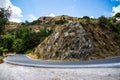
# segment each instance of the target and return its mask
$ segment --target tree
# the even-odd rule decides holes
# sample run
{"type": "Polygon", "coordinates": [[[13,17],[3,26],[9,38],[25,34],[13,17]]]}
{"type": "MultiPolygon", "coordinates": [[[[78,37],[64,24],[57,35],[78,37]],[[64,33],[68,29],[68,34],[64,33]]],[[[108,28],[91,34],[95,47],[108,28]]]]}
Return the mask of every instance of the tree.
{"type": "Polygon", "coordinates": [[[19,53],[23,50],[22,47],[23,49],[22,44],[22,39],[15,39],[13,43],[13,46],[12,46],[16,53],[19,53]]]}
{"type": "Polygon", "coordinates": [[[83,20],[84,19],[90,20],[90,17],[86,16],[83,16],[83,20]]]}
{"type": "Polygon", "coordinates": [[[31,32],[30,29],[27,28],[27,27],[23,27],[19,29],[14,32],[14,38],[17,39],[23,39],[27,37],[29,35],[30,35],[31,32]]]}
{"type": "Polygon", "coordinates": [[[66,23],[68,23],[68,21],[66,20],[59,20],[55,21],[55,24],[62,25],[66,23]]]}
{"type": "Polygon", "coordinates": [[[35,20],[29,24],[33,25],[39,25],[43,22],[40,20],[35,20]]]}
{"type": "Polygon", "coordinates": [[[3,56],[3,47],[0,47],[0,56],[3,56]]]}
{"type": "Polygon", "coordinates": [[[2,8],[0,8],[0,34],[4,34],[5,26],[8,22],[8,20],[11,15],[10,6],[8,9],[2,8]]]}
{"type": "Polygon", "coordinates": [[[120,13],[116,13],[115,16],[116,18],[120,18],[120,13]]]}
{"type": "Polygon", "coordinates": [[[86,16],[83,16],[84,17],[81,19],[85,19],[88,23],[90,21],[90,17],[86,16]]]}
{"type": "Polygon", "coordinates": [[[7,51],[12,51],[13,40],[13,36],[10,34],[5,34],[1,36],[0,37],[0,55],[4,55],[2,54],[9,52],[7,51]]]}
{"type": "Polygon", "coordinates": [[[16,51],[14,52],[21,53],[25,53],[25,52],[30,50],[34,48],[36,46],[48,36],[52,33],[52,30],[48,30],[45,28],[41,29],[40,32],[36,33],[31,31],[30,29],[26,27],[22,27],[22,28],[15,31],[14,34],[13,49],[16,51]]]}
{"type": "Polygon", "coordinates": [[[30,41],[29,43],[26,41],[29,41],[29,37],[33,37],[31,35],[31,31],[27,28],[26,27],[22,27],[22,28],[15,31],[14,33],[14,37],[13,48],[15,51],[15,52],[19,53],[23,53],[28,49],[25,47],[30,45],[26,45],[27,43],[31,45],[30,41]]]}
{"type": "Polygon", "coordinates": [[[109,21],[108,20],[105,16],[102,16],[98,18],[98,21],[100,25],[104,25],[104,26],[108,24],[109,21]]]}
{"type": "Polygon", "coordinates": [[[3,34],[3,42],[2,43],[4,48],[10,50],[12,49],[13,40],[13,36],[9,34],[5,34],[4,36],[3,34]]]}
{"type": "Polygon", "coordinates": [[[114,23],[117,21],[115,17],[112,17],[108,18],[109,22],[114,23]]]}

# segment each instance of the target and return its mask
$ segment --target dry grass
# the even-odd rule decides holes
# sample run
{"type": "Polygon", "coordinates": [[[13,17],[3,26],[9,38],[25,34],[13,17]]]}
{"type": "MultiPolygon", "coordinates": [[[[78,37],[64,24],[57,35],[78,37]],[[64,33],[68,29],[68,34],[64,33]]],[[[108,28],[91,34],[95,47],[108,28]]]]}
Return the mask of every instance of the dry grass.
{"type": "Polygon", "coordinates": [[[2,57],[1,59],[0,57],[0,64],[4,62],[2,57]]]}
{"type": "Polygon", "coordinates": [[[34,55],[31,53],[26,55],[33,59],[38,59],[37,55],[34,54],[34,55]]]}

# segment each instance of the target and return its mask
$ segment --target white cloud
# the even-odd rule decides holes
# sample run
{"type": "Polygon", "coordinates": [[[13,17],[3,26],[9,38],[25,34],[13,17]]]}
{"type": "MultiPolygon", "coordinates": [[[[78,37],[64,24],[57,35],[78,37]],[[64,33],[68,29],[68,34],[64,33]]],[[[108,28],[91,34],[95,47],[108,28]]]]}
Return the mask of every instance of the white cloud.
{"type": "Polygon", "coordinates": [[[120,12],[120,5],[116,6],[118,7],[114,7],[112,8],[113,14],[114,16],[115,14],[120,12]]]}
{"type": "Polygon", "coordinates": [[[52,13],[48,16],[53,17],[55,17],[55,15],[56,14],[52,13]]]}
{"type": "Polygon", "coordinates": [[[38,18],[32,14],[27,15],[33,20],[37,20],[38,18]]]}
{"type": "Polygon", "coordinates": [[[22,20],[18,18],[13,18],[9,20],[13,22],[19,22],[17,23],[22,22],[22,20]]]}
{"type": "Polygon", "coordinates": [[[16,22],[20,22],[23,21],[19,18],[23,17],[22,14],[22,12],[20,8],[14,5],[9,1],[11,0],[0,0],[0,7],[3,8],[8,8],[10,6],[12,11],[11,18],[10,16],[10,21],[16,22]]]}
{"type": "Polygon", "coordinates": [[[90,16],[90,18],[96,18],[94,16],[90,16]]]}

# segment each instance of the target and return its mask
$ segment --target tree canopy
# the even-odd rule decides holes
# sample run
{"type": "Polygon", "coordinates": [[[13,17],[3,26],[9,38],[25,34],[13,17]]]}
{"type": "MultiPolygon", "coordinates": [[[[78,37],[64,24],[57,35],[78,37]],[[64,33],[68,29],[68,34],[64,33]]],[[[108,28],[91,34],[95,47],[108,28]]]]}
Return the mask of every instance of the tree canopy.
{"type": "Polygon", "coordinates": [[[0,34],[3,34],[4,32],[5,26],[8,22],[9,17],[11,16],[11,12],[10,7],[6,9],[4,8],[0,8],[0,34]]]}
{"type": "Polygon", "coordinates": [[[116,13],[115,16],[116,18],[120,18],[120,13],[116,13]]]}

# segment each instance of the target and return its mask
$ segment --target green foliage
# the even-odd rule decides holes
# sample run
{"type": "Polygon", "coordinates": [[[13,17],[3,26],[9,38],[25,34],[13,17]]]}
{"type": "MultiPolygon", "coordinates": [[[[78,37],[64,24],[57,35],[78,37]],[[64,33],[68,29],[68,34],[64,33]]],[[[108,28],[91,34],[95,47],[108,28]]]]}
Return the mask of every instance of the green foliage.
{"type": "Polygon", "coordinates": [[[55,24],[61,25],[69,22],[66,20],[58,20],[54,22],[56,23],[55,24]]]}
{"type": "Polygon", "coordinates": [[[30,42],[32,37],[33,37],[32,32],[27,28],[20,28],[22,29],[17,29],[19,30],[15,31],[14,36],[13,49],[16,51],[14,52],[21,53],[22,53],[26,51],[28,46],[29,48],[31,44],[33,45],[33,43],[30,42]]]}
{"type": "Polygon", "coordinates": [[[117,31],[118,34],[120,34],[120,24],[119,23],[115,25],[117,26],[115,27],[117,31]]]}
{"type": "Polygon", "coordinates": [[[5,48],[1,47],[0,48],[0,56],[3,56],[3,49],[5,48]]]}
{"type": "Polygon", "coordinates": [[[114,31],[116,31],[115,25],[112,23],[110,23],[108,24],[110,28],[114,31]]]}
{"type": "Polygon", "coordinates": [[[120,40],[120,34],[115,34],[114,37],[114,39],[120,40]]]}
{"type": "Polygon", "coordinates": [[[4,34],[4,35],[0,37],[0,53],[2,56],[4,52],[5,55],[7,52],[12,50],[13,38],[13,36],[9,34],[4,34]]]}
{"type": "Polygon", "coordinates": [[[14,49],[16,53],[20,53],[24,48],[22,45],[22,39],[15,39],[13,43],[13,49],[14,49]]]}
{"type": "Polygon", "coordinates": [[[41,29],[40,32],[36,33],[31,31],[31,30],[26,27],[22,27],[22,28],[15,31],[14,36],[13,49],[16,51],[14,52],[21,53],[25,53],[27,51],[32,49],[36,46],[48,36],[53,32],[51,30],[47,30],[46,28],[41,29]]]}
{"type": "Polygon", "coordinates": [[[120,24],[116,24],[114,28],[115,29],[117,33],[114,35],[114,39],[119,40],[120,40],[120,24]]]}
{"type": "Polygon", "coordinates": [[[25,24],[29,24],[29,23],[26,19],[25,24]]]}
{"type": "Polygon", "coordinates": [[[85,22],[87,22],[87,25],[90,21],[90,17],[86,16],[82,16],[84,17],[81,19],[85,19],[85,22]]]}
{"type": "Polygon", "coordinates": [[[116,32],[116,33],[113,38],[119,40],[120,40],[120,24],[118,23],[115,24],[111,23],[109,25],[111,29],[115,32],[116,32]]]}
{"type": "Polygon", "coordinates": [[[8,49],[3,49],[3,54],[6,55],[8,51],[8,49]]]}
{"type": "Polygon", "coordinates": [[[10,16],[11,15],[10,8],[6,9],[4,8],[0,8],[0,34],[4,34],[5,27],[6,23],[7,25],[8,19],[10,16]]]}
{"type": "Polygon", "coordinates": [[[102,16],[98,18],[98,23],[101,25],[107,25],[109,22],[107,18],[103,16],[102,16]]]}
{"type": "Polygon", "coordinates": [[[116,13],[115,16],[116,18],[120,18],[120,13],[116,13]]]}
{"type": "Polygon", "coordinates": [[[108,19],[110,23],[115,23],[117,21],[115,17],[111,17],[108,19]]]}
{"type": "Polygon", "coordinates": [[[5,34],[4,36],[3,34],[3,41],[2,46],[6,49],[10,50],[12,47],[13,40],[13,36],[9,34],[5,34]]]}
{"type": "Polygon", "coordinates": [[[35,25],[39,25],[43,22],[40,20],[36,20],[28,24],[34,25],[37,24],[35,25]]]}
{"type": "Polygon", "coordinates": [[[0,47],[0,56],[3,56],[5,54],[6,55],[8,51],[9,50],[2,47],[0,47]]]}
{"type": "Polygon", "coordinates": [[[40,34],[41,37],[46,37],[50,35],[53,31],[51,30],[47,30],[46,28],[42,28],[44,29],[41,29],[39,34],[40,34]]]}
{"type": "Polygon", "coordinates": [[[29,22],[26,20],[25,22],[21,24],[23,28],[24,27],[30,25],[39,25],[43,22],[40,20],[34,20],[33,22],[29,22]]]}
{"type": "Polygon", "coordinates": [[[19,38],[20,39],[26,38],[26,37],[30,35],[31,31],[27,28],[26,27],[24,28],[25,27],[21,28],[15,31],[14,36],[15,39],[19,38]]]}
{"type": "Polygon", "coordinates": [[[21,23],[21,27],[25,27],[29,25],[30,24],[26,19],[26,21],[21,23]]]}
{"type": "Polygon", "coordinates": [[[90,20],[90,17],[86,16],[83,16],[83,20],[84,19],[90,20]]]}
{"type": "Polygon", "coordinates": [[[33,51],[31,50],[27,50],[26,53],[27,54],[31,53],[33,51]]]}
{"type": "Polygon", "coordinates": [[[53,30],[47,30],[46,28],[42,28],[44,29],[41,29],[39,33],[38,33],[40,37],[41,35],[40,42],[41,42],[53,32],[53,30]]]}

